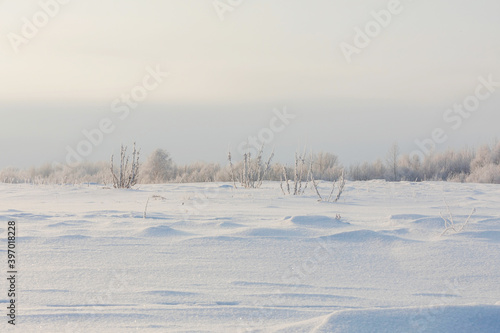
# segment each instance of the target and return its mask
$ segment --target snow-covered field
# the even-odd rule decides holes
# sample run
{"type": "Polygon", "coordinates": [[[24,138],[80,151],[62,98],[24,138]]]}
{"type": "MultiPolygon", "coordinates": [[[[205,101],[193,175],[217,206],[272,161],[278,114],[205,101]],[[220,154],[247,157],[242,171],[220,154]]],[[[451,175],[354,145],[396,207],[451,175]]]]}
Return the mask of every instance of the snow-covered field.
{"type": "MultiPolygon", "coordinates": [[[[3,310],[0,332],[15,331],[7,322],[7,221],[17,221],[18,288],[16,331],[21,332],[418,332],[500,332],[500,186],[435,182],[419,183],[349,182],[340,201],[336,203],[318,202],[312,191],[301,197],[283,196],[278,183],[265,183],[261,189],[234,189],[228,184],[190,184],[142,185],[133,190],[116,190],[97,185],[83,186],[41,186],[0,184],[0,255],[5,257],[1,266],[0,300],[3,310]],[[448,215],[447,202],[458,230],[475,207],[476,211],[462,231],[443,234],[444,223],[439,214],[448,215]],[[143,217],[148,197],[147,217],[143,217]]],[[[322,192],[328,197],[330,184],[322,183],[322,192]]]]}

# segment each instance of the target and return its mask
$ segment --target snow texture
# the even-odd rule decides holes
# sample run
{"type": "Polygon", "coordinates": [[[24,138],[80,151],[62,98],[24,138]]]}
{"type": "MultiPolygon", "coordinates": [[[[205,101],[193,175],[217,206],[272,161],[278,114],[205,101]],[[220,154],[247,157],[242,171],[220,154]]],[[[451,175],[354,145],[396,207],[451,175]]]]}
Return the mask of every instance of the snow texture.
{"type": "MultiPolygon", "coordinates": [[[[336,203],[319,202],[312,192],[300,197],[283,195],[277,183],[265,183],[261,189],[234,189],[226,183],[143,185],[131,190],[116,190],[97,185],[83,186],[43,186],[0,184],[0,255],[6,256],[7,220],[17,221],[18,283],[18,314],[16,330],[8,325],[6,315],[0,324],[0,332],[401,332],[500,332],[500,186],[431,182],[422,183],[349,182],[340,201],[336,203]],[[447,204],[457,225],[465,222],[473,208],[477,210],[462,232],[444,232],[444,222],[439,215],[448,216],[447,204]],[[143,213],[149,197],[145,219],[143,213]]],[[[0,300],[6,314],[7,280],[2,278],[0,300]]],[[[320,190],[328,192],[331,184],[321,183],[320,190]]]]}

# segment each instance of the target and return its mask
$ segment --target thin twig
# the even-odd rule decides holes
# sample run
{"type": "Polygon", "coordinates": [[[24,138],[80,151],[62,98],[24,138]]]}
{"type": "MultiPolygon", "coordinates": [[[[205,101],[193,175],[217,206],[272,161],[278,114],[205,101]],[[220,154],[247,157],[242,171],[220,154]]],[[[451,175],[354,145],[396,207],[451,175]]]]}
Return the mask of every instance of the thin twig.
{"type": "Polygon", "coordinates": [[[143,219],[146,219],[147,215],[147,210],[150,197],[148,197],[145,207],[143,215],[143,219]]]}

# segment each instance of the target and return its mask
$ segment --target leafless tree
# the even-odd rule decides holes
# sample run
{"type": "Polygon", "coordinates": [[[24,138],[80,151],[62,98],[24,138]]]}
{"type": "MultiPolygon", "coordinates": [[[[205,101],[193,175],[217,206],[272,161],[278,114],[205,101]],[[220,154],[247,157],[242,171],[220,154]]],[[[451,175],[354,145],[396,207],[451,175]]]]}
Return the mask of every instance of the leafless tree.
{"type": "Polygon", "coordinates": [[[388,152],[386,161],[387,163],[388,169],[390,170],[391,174],[390,178],[394,181],[399,181],[400,179],[398,175],[398,163],[400,151],[397,143],[394,143],[391,147],[388,152]]]}
{"type": "Polygon", "coordinates": [[[169,153],[162,149],[156,149],[148,158],[144,164],[141,169],[141,182],[146,183],[155,183],[155,184],[168,182],[166,181],[173,176],[173,163],[169,153]]]}

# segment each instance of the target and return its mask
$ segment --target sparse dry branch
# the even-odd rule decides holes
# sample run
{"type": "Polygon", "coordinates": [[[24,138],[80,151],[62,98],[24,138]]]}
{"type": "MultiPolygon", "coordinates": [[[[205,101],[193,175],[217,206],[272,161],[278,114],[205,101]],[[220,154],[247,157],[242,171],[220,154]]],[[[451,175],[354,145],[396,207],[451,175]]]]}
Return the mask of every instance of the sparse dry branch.
{"type": "Polygon", "coordinates": [[[228,154],[228,159],[231,171],[231,178],[233,183],[233,187],[236,189],[237,188],[236,183],[234,171],[234,167],[232,161],[232,156],[230,151],[228,154]]]}
{"type": "MultiPolygon", "coordinates": [[[[252,154],[249,152],[243,154],[243,161],[236,165],[239,170],[239,181],[244,188],[260,188],[263,182],[266,178],[271,168],[271,163],[274,156],[274,152],[273,150],[265,165],[263,162],[263,156],[264,146],[262,146],[258,152],[255,158],[252,158],[252,154]]],[[[234,168],[232,161],[232,156],[229,152],[228,157],[230,165],[232,178],[234,186],[236,187],[235,173],[234,168]]]]}
{"type": "Polygon", "coordinates": [[[441,236],[445,235],[447,232],[452,231],[456,233],[461,232],[469,222],[471,217],[477,211],[474,207],[465,222],[461,225],[459,226],[455,225],[454,219],[448,204],[447,203],[445,199],[444,201],[447,209],[448,215],[449,217],[447,218],[443,216],[442,212],[440,212],[440,216],[443,220],[445,225],[445,229],[441,234],[441,236]]]}
{"type": "Polygon", "coordinates": [[[149,202],[150,197],[148,197],[147,202],[146,202],[144,211],[143,215],[143,219],[146,219],[147,215],[147,210],[149,202]]]}
{"type": "Polygon", "coordinates": [[[333,196],[335,189],[336,183],[335,179],[332,183],[332,189],[329,196],[327,201],[330,202],[333,196]]]}
{"type": "Polygon", "coordinates": [[[114,168],[114,159],[111,155],[111,162],[110,169],[112,174],[113,182],[113,186],[116,188],[130,188],[137,184],[139,172],[139,152],[136,148],[135,142],[133,146],[132,158],[132,162],[129,167],[129,157],[126,153],[127,147],[121,146],[120,159],[119,172],[118,177],[115,173],[114,168]]]}
{"type": "Polygon", "coordinates": [[[314,176],[311,172],[311,180],[316,193],[318,195],[319,199],[319,201],[323,201],[323,199],[318,189],[318,185],[314,178],[314,176]]]}
{"type": "Polygon", "coordinates": [[[338,183],[338,192],[336,197],[334,201],[335,202],[337,202],[340,198],[343,192],[345,185],[346,181],[345,179],[344,170],[342,170],[342,171],[339,182],[338,183]]]}

